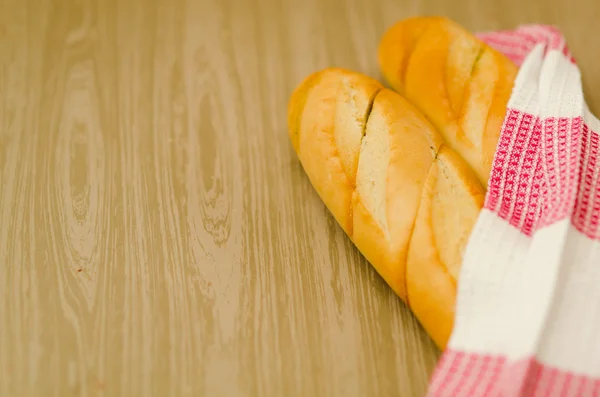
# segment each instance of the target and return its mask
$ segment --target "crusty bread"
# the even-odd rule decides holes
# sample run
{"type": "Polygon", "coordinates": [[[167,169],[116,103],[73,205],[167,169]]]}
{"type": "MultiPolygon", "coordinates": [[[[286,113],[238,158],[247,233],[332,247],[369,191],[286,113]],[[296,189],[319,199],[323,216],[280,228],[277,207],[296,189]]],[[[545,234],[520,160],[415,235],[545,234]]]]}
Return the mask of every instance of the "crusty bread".
{"type": "Polygon", "coordinates": [[[384,76],[394,90],[389,90],[370,77],[339,68],[330,68],[312,74],[299,85],[291,96],[288,112],[289,135],[295,150],[312,184],[335,218],[357,247],[398,295],[406,302],[438,347],[444,349],[453,328],[457,282],[467,241],[483,204],[493,158],[517,69],[507,58],[478,40],[463,28],[448,19],[439,17],[418,17],[399,22],[384,35],[379,48],[379,61],[384,76]]]}
{"type": "Polygon", "coordinates": [[[446,143],[466,160],[486,188],[502,124],[518,68],[502,54],[483,43],[460,25],[444,17],[413,17],[401,21],[392,26],[382,37],[378,51],[379,64],[384,77],[394,89],[403,95],[423,113],[441,133],[446,143]]]}
{"type": "Polygon", "coordinates": [[[472,170],[452,149],[444,145],[442,137],[420,111],[400,95],[367,76],[338,68],[330,68],[312,74],[299,85],[291,96],[288,113],[289,134],[295,150],[311,183],[335,218],[360,251],[398,295],[411,307],[429,334],[440,348],[444,347],[453,323],[456,278],[465,244],[482,205],[485,191],[472,170]]]}

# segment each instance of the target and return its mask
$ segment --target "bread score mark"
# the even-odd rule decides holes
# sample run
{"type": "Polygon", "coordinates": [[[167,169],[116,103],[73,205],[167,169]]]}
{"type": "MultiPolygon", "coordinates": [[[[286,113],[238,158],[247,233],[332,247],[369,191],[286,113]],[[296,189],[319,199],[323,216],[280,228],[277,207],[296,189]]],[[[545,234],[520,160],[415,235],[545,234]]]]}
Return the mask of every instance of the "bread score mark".
{"type": "MultiPolygon", "coordinates": [[[[406,292],[406,296],[405,301],[407,306],[412,310],[410,293],[409,292],[408,280],[409,274],[409,257],[412,245],[413,236],[417,225],[419,214],[424,203],[422,198],[418,204],[416,212],[417,216],[416,216],[412,225],[410,231],[408,239],[408,248],[405,255],[403,259],[404,267],[404,289],[406,292]]],[[[445,145],[443,142],[435,152],[434,156],[434,160],[431,165],[426,177],[422,195],[424,196],[427,189],[432,174],[435,170],[436,161],[438,158],[440,152],[445,145]]],[[[431,145],[430,149],[434,149],[431,145]]]]}
{"type": "Polygon", "coordinates": [[[392,288],[405,300],[405,262],[411,233],[418,208],[423,186],[432,164],[443,142],[441,136],[420,112],[401,95],[391,90],[384,89],[376,96],[361,147],[357,177],[357,188],[353,198],[355,232],[353,240],[362,253],[375,267],[392,288]]]}
{"type": "MultiPolygon", "coordinates": [[[[361,136],[359,148],[362,150],[364,139],[367,133],[367,127],[371,113],[372,113],[374,103],[377,96],[382,90],[384,88],[378,88],[369,99],[368,105],[366,109],[362,120],[357,121],[362,124],[361,136]]],[[[358,163],[360,156],[360,150],[359,153],[356,157],[356,168],[353,169],[353,174],[351,180],[353,184],[352,191],[352,198],[350,207],[349,212],[350,213],[351,225],[349,237],[352,239],[354,228],[354,205],[351,203],[354,203],[356,192],[357,187],[356,183],[356,179],[358,171],[358,163]]]]}
{"type": "Polygon", "coordinates": [[[483,45],[481,45],[476,57],[473,63],[473,67],[472,65],[470,76],[472,77],[475,70],[483,53],[485,50],[485,46],[483,45]]]}
{"type": "Polygon", "coordinates": [[[455,310],[456,288],[465,247],[471,231],[477,220],[485,195],[485,191],[477,179],[475,174],[462,158],[447,145],[443,145],[440,150],[428,175],[422,194],[406,262],[406,279],[407,299],[413,312],[438,346],[443,348],[452,330],[455,310]]]}
{"type": "Polygon", "coordinates": [[[432,27],[432,23],[425,28],[421,31],[417,33],[413,39],[407,47],[407,54],[402,61],[400,68],[400,85],[398,88],[398,92],[403,95],[403,89],[405,85],[408,67],[409,66],[416,48],[418,47],[421,42],[422,38],[426,36],[429,31],[432,27]]]}
{"type": "Polygon", "coordinates": [[[318,194],[342,228],[349,236],[353,236],[352,211],[352,193],[355,189],[356,170],[366,123],[376,92],[383,88],[381,83],[370,77],[338,68],[329,68],[314,73],[303,81],[292,94],[288,107],[288,118],[290,139],[295,140],[294,148],[308,177],[318,194]]]}

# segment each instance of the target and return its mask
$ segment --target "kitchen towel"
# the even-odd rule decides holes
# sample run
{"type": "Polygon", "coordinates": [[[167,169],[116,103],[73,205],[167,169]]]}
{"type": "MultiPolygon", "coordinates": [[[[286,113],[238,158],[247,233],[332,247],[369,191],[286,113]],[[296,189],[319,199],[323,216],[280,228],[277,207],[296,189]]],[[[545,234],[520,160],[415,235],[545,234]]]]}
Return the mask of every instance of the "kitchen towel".
{"type": "Polygon", "coordinates": [[[554,27],[542,25],[525,25],[511,31],[487,32],[478,35],[484,42],[502,52],[520,66],[506,114],[494,161],[485,203],[466,250],[458,286],[454,331],[429,383],[428,397],[478,397],[482,396],[527,397],[577,397],[600,396],[600,122],[590,113],[583,96],[580,72],[568,49],[563,35],[554,27]]]}

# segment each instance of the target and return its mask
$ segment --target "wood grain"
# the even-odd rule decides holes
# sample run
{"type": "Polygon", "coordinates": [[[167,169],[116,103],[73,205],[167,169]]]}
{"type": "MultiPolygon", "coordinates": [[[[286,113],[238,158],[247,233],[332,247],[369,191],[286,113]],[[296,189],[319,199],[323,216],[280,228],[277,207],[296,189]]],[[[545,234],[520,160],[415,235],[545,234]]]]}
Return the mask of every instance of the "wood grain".
{"type": "Polygon", "coordinates": [[[398,19],[420,13],[448,15],[471,29],[507,28],[523,22],[555,23],[564,31],[581,66],[591,109],[600,111],[598,55],[600,47],[593,34],[600,3],[592,1],[428,1],[258,0],[1,0],[0,13],[0,396],[399,396],[422,396],[439,353],[408,311],[352,246],[311,188],[288,142],[285,122],[286,102],[294,86],[307,74],[325,66],[344,66],[378,77],[375,47],[383,31],[398,19]]]}

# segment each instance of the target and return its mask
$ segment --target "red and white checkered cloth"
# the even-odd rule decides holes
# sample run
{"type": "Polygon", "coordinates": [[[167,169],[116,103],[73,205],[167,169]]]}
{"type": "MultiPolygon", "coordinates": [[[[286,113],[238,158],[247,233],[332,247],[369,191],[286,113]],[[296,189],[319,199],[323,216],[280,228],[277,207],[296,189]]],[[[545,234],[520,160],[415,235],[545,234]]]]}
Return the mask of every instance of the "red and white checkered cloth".
{"type": "Polygon", "coordinates": [[[479,34],[480,38],[512,59],[520,68],[509,104],[494,161],[485,204],[467,247],[458,286],[455,326],[447,347],[431,379],[427,396],[434,397],[530,397],[577,397],[600,396],[600,123],[589,111],[583,97],[580,72],[568,50],[563,36],[556,28],[540,25],[526,25],[515,30],[479,34]]]}

